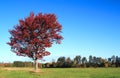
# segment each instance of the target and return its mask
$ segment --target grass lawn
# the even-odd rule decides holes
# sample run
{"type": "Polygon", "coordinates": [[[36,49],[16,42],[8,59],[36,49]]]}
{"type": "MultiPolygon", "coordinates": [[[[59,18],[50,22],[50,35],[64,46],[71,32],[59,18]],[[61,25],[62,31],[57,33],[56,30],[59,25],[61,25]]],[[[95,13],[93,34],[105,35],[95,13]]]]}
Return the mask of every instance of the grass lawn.
{"type": "Polygon", "coordinates": [[[120,78],[120,68],[45,68],[41,69],[41,72],[37,73],[30,72],[34,69],[30,68],[0,68],[0,78],[120,78]]]}

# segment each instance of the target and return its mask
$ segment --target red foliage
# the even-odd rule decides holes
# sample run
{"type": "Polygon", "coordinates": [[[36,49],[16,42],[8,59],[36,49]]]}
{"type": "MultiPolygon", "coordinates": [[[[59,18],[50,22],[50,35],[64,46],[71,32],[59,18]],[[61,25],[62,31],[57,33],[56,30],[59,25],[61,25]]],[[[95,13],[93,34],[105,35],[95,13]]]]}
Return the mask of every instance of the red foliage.
{"type": "Polygon", "coordinates": [[[46,51],[45,48],[50,47],[51,47],[54,42],[58,43],[59,45],[60,43],[63,38],[59,33],[61,32],[62,28],[62,27],[58,22],[56,19],[56,16],[53,14],[45,14],[39,13],[39,14],[35,16],[33,12],[31,12],[29,17],[28,17],[23,20],[19,20],[19,25],[16,25],[13,30],[11,30],[9,31],[11,35],[10,42],[7,43],[11,46],[11,50],[17,54],[17,55],[22,56],[27,56],[33,59],[33,60],[42,59],[44,55],[45,56],[50,55],[50,52],[46,51]]]}

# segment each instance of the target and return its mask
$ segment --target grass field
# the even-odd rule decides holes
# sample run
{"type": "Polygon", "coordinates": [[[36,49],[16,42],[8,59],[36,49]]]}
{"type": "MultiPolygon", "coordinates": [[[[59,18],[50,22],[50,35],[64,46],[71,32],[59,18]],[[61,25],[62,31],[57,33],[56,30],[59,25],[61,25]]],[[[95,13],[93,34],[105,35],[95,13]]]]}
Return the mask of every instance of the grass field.
{"type": "Polygon", "coordinates": [[[0,78],[120,78],[120,68],[49,68],[45,69],[47,68],[41,70],[41,72],[37,73],[30,72],[34,69],[30,68],[0,68],[0,78]]]}

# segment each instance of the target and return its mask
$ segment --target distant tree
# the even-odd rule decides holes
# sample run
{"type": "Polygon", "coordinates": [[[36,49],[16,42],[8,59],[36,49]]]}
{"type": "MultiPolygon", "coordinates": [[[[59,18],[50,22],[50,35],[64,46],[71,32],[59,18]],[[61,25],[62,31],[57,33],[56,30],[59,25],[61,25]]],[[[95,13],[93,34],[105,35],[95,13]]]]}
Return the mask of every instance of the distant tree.
{"type": "Polygon", "coordinates": [[[111,58],[112,60],[113,65],[116,61],[116,58],[114,54],[111,58]]]}
{"type": "Polygon", "coordinates": [[[65,67],[71,67],[73,62],[70,57],[68,57],[65,62],[65,67]]]}
{"type": "Polygon", "coordinates": [[[87,60],[86,57],[83,57],[82,60],[82,66],[85,67],[86,67],[87,60]]]}
{"type": "Polygon", "coordinates": [[[97,57],[97,67],[107,67],[108,61],[107,60],[100,57],[97,57]]]}
{"type": "Polygon", "coordinates": [[[96,64],[97,62],[97,57],[95,55],[93,58],[93,63],[96,64]]]}
{"type": "Polygon", "coordinates": [[[97,67],[97,62],[98,60],[96,56],[93,56],[93,62],[92,66],[95,67],[97,67]]]}
{"type": "Polygon", "coordinates": [[[23,20],[19,20],[19,24],[14,27],[14,29],[9,31],[11,35],[10,40],[11,41],[7,43],[11,46],[11,50],[19,56],[26,56],[33,59],[35,64],[35,70],[39,69],[38,68],[38,64],[37,60],[42,60],[44,56],[50,55],[50,52],[46,51],[45,48],[51,47],[54,42],[58,43],[59,45],[62,39],[63,39],[61,35],[60,35],[62,28],[62,27],[58,22],[56,16],[53,14],[45,14],[39,13],[39,14],[35,16],[33,12],[31,12],[29,17],[28,17],[23,20]]]}
{"type": "Polygon", "coordinates": [[[33,63],[31,62],[23,62],[25,63],[25,67],[32,67],[33,65],[33,63]]]}
{"type": "Polygon", "coordinates": [[[56,62],[52,62],[52,63],[51,67],[56,68],[57,67],[57,63],[56,62]]]}
{"type": "Polygon", "coordinates": [[[92,55],[90,55],[89,58],[89,66],[92,67],[93,61],[92,55]]]}
{"type": "Polygon", "coordinates": [[[112,63],[111,58],[108,58],[108,64],[110,68],[112,65],[112,63]]]}
{"type": "Polygon", "coordinates": [[[114,54],[111,58],[112,63],[112,67],[115,67],[116,59],[115,55],[114,54]]]}
{"type": "Polygon", "coordinates": [[[59,57],[57,61],[57,67],[65,67],[65,57],[59,57]]]}
{"type": "Polygon", "coordinates": [[[14,67],[25,67],[25,66],[24,62],[20,61],[14,61],[13,64],[14,67]]]}
{"type": "Polygon", "coordinates": [[[81,56],[79,55],[74,58],[74,62],[77,64],[81,63],[81,56]]]}
{"type": "Polygon", "coordinates": [[[115,62],[117,68],[118,67],[120,66],[120,59],[117,55],[116,58],[116,64],[115,62]]]}
{"type": "Polygon", "coordinates": [[[57,64],[56,65],[55,59],[52,59],[52,63],[51,67],[56,68],[57,64]]]}
{"type": "Polygon", "coordinates": [[[108,62],[111,63],[111,58],[108,58],[108,62]]]}
{"type": "Polygon", "coordinates": [[[52,64],[50,63],[45,63],[44,66],[45,64],[45,68],[50,68],[52,64]]]}

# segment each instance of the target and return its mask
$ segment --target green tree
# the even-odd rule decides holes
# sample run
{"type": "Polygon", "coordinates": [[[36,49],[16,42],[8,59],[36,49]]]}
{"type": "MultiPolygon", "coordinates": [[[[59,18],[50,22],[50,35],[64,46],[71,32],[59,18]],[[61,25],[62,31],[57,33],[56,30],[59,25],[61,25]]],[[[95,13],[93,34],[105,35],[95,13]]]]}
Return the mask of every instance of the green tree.
{"type": "Polygon", "coordinates": [[[57,66],[60,67],[65,67],[65,57],[59,57],[57,61],[57,66]]]}
{"type": "Polygon", "coordinates": [[[86,57],[83,57],[82,60],[82,66],[85,67],[86,67],[87,60],[86,57]]]}
{"type": "Polygon", "coordinates": [[[68,57],[65,62],[65,67],[71,67],[73,62],[72,61],[70,57],[68,57]]]}
{"type": "Polygon", "coordinates": [[[89,58],[89,67],[92,67],[93,61],[92,55],[90,55],[89,58]]]}
{"type": "Polygon", "coordinates": [[[80,64],[81,62],[81,56],[79,55],[75,57],[74,60],[75,65],[76,64],[80,64]]]}

